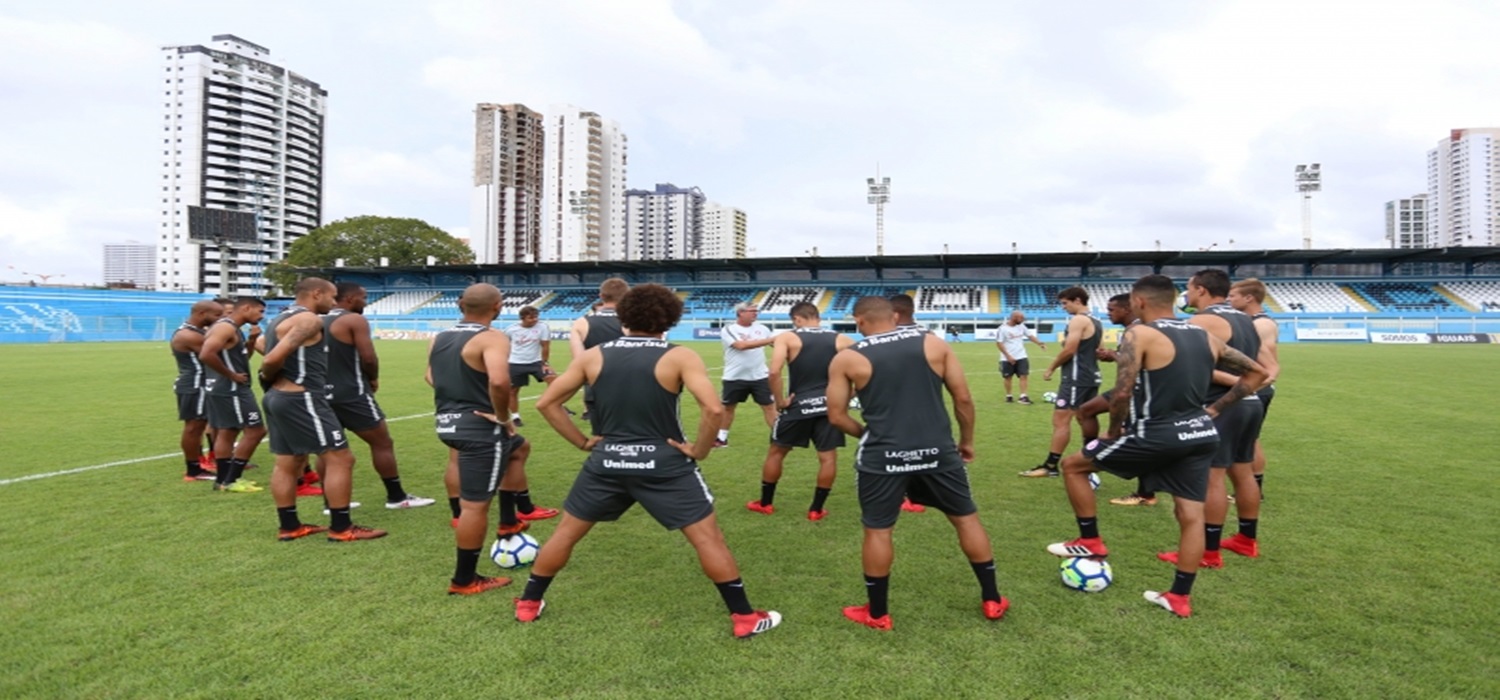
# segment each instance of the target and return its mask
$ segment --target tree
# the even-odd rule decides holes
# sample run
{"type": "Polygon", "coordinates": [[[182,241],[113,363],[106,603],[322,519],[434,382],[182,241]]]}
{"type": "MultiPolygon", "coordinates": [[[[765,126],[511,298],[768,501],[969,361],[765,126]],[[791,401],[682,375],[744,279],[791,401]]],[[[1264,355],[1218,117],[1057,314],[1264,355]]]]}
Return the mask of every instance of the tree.
{"type": "Polygon", "coordinates": [[[465,264],[474,262],[474,255],[469,246],[440,229],[418,219],[371,216],[361,216],[339,220],[320,227],[293,242],[284,260],[267,266],[266,277],[283,290],[289,290],[299,278],[296,268],[332,267],[339,258],[349,267],[377,267],[384,256],[390,266],[423,265],[431,255],[440,264],[465,264]]]}

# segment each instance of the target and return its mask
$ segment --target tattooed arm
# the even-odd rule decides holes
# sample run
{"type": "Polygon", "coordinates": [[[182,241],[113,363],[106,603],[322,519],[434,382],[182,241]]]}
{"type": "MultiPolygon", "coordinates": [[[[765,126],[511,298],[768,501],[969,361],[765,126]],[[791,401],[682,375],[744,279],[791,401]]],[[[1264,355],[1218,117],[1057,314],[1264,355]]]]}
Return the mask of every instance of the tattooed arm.
{"type": "Polygon", "coordinates": [[[1266,369],[1250,358],[1210,335],[1217,357],[1217,369],[1239,374],[1238,379],[1226,394],[1206,410],[1213,416],[1220,415],[1225,408],[1244,397],[1252,394],[1266,382],[1268,375],[1266,369]]]}
{"type": "Polygon", "coordinates": [[[1133,396],[1133,390],[1140,367],[1138,328],[1132,327],[1123,334],[1120,346],[1114,355],[1117,366],[1117,380],[1112,394],[1109,408],[1111,423],[1108,435],[1111,439],[1117,437],[1123,432],[1133,396]]]}

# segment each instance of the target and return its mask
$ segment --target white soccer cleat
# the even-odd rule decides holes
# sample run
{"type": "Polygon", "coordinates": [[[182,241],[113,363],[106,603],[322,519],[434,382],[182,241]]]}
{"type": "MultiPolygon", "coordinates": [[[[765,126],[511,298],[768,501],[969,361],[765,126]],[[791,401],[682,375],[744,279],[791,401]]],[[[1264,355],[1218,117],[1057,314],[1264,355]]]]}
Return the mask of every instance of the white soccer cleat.
{"type": "Polygon", "coordinates": [[[384,503],[387,509],[404,509],[417,508],[431,505],[435,503],[434,499],[422,497],[412,494],[408,494],[406,498],[400,501],[384,503]]]}

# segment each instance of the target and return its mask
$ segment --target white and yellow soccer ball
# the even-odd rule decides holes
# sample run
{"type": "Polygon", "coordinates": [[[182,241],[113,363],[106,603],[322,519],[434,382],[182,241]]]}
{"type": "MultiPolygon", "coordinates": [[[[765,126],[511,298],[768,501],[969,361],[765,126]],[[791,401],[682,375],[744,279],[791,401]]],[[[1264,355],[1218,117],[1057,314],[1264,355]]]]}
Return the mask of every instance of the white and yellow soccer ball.
{"type": "Polygon", "coordinates": [[[1054,404],[1058,397],[1057,392],[1047,391],[1042,394],[1043,401],[1050,404],[1054,404]]]}
{"type": "Polygon", "coordinates": [[[494,563],[502,569],[513,569],[528,565],[534,561],[539,551],[540,545],[536,539],[525,533],[520,533],[507,537],[497,539],[491,547],[490,556],[494,563]]]}
{"type": "Polygon", "coordinates": [[[1112,570],[1108,562],[1102,559],[1076,557],[1063,560],[1060,565],[1060,574],[1063,585],[1068,588],[1083,592],[1101,592],[1112,584],[1112,570]]]}

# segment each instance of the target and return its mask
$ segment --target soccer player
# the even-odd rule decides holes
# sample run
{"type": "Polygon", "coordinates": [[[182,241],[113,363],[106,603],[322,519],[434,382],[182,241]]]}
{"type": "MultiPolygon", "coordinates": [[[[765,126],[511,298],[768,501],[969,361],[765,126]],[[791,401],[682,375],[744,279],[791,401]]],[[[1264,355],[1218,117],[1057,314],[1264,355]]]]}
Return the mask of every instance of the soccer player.
{"type": "MultiPolygon", "coordinates": [[[[1263,305],[1267,292],[1266,286],[1256,278],[1248,278],[1232,284],[1227,300],[1236,309],[1251,316],[1260,339],[1262,348],[1268,349],[1270,358],[1274,360],[1274,370],[1267,385],[1257,392],[1262,404],[1263,422],[1275,394],[1275,382],[1280,372],[1278,347],[1279,331],[1278,323],[1265,312],[1263,305]]],[[[1256,484],[1261,490],[1261,499],[1264,500],[1263,478],[1266,464],[1266,459],[1260,440],[1256,440],[1252,471],[1256,484]]]]}
{"type": "Polygon", "coordinates": [[[1095,497],[1087,476],[1101,469],[1126,479],[1140,478],[1142,487],[1174,494],[1174,511],[1180,527],[1179,551],[1184,554],[1169,592],[1145,591],[1145,599],[1183,618],[1191,615],[1190,597],[1204,546],[1204,500],[1208,487],[1210,464],[1220,438],[1213,419],[1253,392],[1266,371],[1248,357],[1196,325],[1175,319],[1172,307],[1176,297],[1175,285],[1164,275],[1148,275],[1132,285],[1131,304],[1140,323],[1126,329],[1117,356],[1117,380],[1111,395],[1111,425],[1108,437],[1091,441],[1062,462],[1066,491],[1079,528],[1080,538],[1050,545],[1047,550],[1056,556],[1103,558],[1109,553],[1099,533],[1095,497]],[[1205,408],[1215,367],[1241,374],[1240,379],[1205,408]]]}
{"type": "Polygon", "coordinates": [[[204,389],[204,366],[199,356],[206,333],[206,328],[222,316],[222,307],[214,301],[204,300],[192,305],[188,319],[174,332],[169,345],[179,373],[172,386],[177,402],[179,420],[184,423],[179,444],[185,459],[186,470],[182,481],[190,482],[215,480],[215,472],[203,469],[201,446],[207,425],[204,389]]]}
{"type": "Polygon", "coordinates": [[[696,464],[709,455],[723,405],[715,395],[702,358],[693,351],[660,338],[681,319],[683,304],[674,292],[658,284],[645,284],[630,290],[618,304],[618,313],[628,335],[587,351],[575,359],[538,401],[537,410],[565,440],[589,454],[564,504],[564,517],[539,553],[522,596],[516,603],[516,619],[524,623],[536,620],[544,608],[544,594],[579,542],[597,522],[615,520],[638,501],[658,523],[670,530],[680,530],[696,551],[704,573],[713,581],[730,612],[734,637],[745,638],[773,629],[782,620],[779,612],[756,610],[750,605],[739,571],[715,518],[712,496],[696,464]],[[562,406],[585,382],[595,387],[595,437],[588,437],[566,418],[562,406]],[[700,418],[695,440],[687,443],[677,414],[681,392],[688,391],[699,404],[700,418]]]}
{"type": "Polygon", "coordinates": [[[229,314],[210,325],[199,352],[199,360],[213,372],[207,379],[207,418],[215,433],[216,477],[214,490],[238,493],[252,493],[264,490],[252,482],[240,477],[267,431],[250,384],[250,365],[251,341],[239,329],[246,324],[257,327],[264,317],[265,305],[259,298],[241,297],[236,299],[229,314]],[[242,432],[243,438],[235,442],[242,432]]]}
{"type": "Polygon", "coordinates": [[[724,407],[723,418],[714,446],[723,447],[728,445],[730,430],[735,418],[736,406],[751,397],[761,408],[768,427],[775,427],[777,414],[770,388],[767,361],[762,348],[775,342],[770,329],[757,321],[758,309],[752,302],[743,302],[735,305],[736,323],[721,327],[721,342],[723,347],[722,402],[724,407]]]}
{"type": "Polygon", "coordinates": [[[295,301],[269,323],[265,336],[265,357],[260,370],[262,385],[267,387],[263,401],[271,428],[270,449],[276,458],[271,484],[279,522],[278,541],[290,541],[326,531],[329,542],[350,542],[385,537],[386,531],[352,524],[350,513],[353,457],[342,428],[327,399],[329,338],[319,314],[326,314],[334,307],[335,285],[321,278],[307,277],[294,286],[295,301]],[[311,455],[320,455],[324,466],[323,489],[331,520],[329,528],[301,523],[296,506],[297,490],[311,455]]]}
{"type": "Polygon", "coordinates": [[[504,332],[510,340],[511,346],[510,368],[511,394],[508,406],[512,424],[521,428],[523,424],[519,411],[519,393],[522,387],[527,386],[532,379],[549,384],[556,376],[550,365],[550,329],[545,325],[539,323],[539,310],[531,305],[519,309],[519,321],[507,327],[504,332]]]}
{"type": "MultiPolygon", "coordinates": [[[[608,278],[600,284],[598,296],[599,300],[588,314],[575,320],[571,327],[569,341],[572,361],[576,361],[587,350],[623,336],[624,332],[615,310],[619,301],[629,289],[628,282],[619,278],[608,278]]],[[[585,387],[584,392],[585,410],[582,417],[586,421],[591,419],[592,397],[592,387],[585,387]]]]}
{"type": "Polygon", "coordinates": [[[819,464],[814,497],[808,512],[808,520],[822,520],[828,514],[824,506],[837,474],[837,449],[845,445],[844,434],[827,422],[826,390],[828,383],[828,366],[837,352],[853,345],[853,339],[822,327],[817,306],[801,301],[789,310],[795,330],[775,336],[769,372],[769,384],[779,413],[771,435],[770,444],[763,466],[760,500],[747,503],[749,510],[769,515],[774,512],[774,498],[786,455],[795,447],[814,446],[819,464]],[[784,393],[782,378],[783,369],[789,369],[790,383],[784,393]]]}
{"type": "Polygon", "coordinates": [[[926,332],[926,328],[917,323],[914,317],[915,305],[914,299],[909,294],[901,293],[888,297],[892,306],[896,327],[903,330],[910,329],[920,330],[926,332]]]}
{"type": "Polygon", "coordinates": [[[1024,344],[1028,340],[1044,350],[1047,346],[1040,341],[1035,331],[1025,325],[1025,317],[1023,312],[1015,310],[998,330],[996,344],[1001,354],[1000,370],[1005,388],[1005,401],[1010,404],[1014,401],[1012,393],[1012,376],[1018,377],[1020,388],[1019,404],[1029,405],[1033,403],[1028,397],[1029,360],[1024,344]]]}
{"type": "Polygon", "coordinates": [[[861,297],[852,311],[859,331],[865,338],[837,355],[829,366],[827,397],[829,423],[861,441],[855,464],[864,532],[862,557],[868,604],[844,608],[844,617],[877,630],[889,630],[893,626],[888,609],[889,575],[894,556],[892,535],[904,495],[943,511],[954,526],[960,546],[980,583],[982,616],[998,621],[1010,604],[997,590],[993,551],[972,497],[965,465],[974,459],[975,406],[961,367],[950,347],[938,336],[912,328],[898,329],[890,300],[879,297],[861,297]],[[944,389],[951,395],[961,434],[957,443],[953,440],[951,424],[942,396],[944,389]],[[851,387],[859,396],[866,425],[862,426],[847,413],[851,387]]]}
{"type": "MultiPolygon", "coordinates": [[[[1108,412],[1113,390],[1111,389],[1090,400],[1079,409],[1078,418],[1082,440],[1085,444],[1097,438],[1099,434],[1099,415],[1108,412]]],[[[1128,293],[1111,296],[1106,305],[1107,315],[1111,322],[1126,328],[1140,322],[1136,318],[1130,302],[1132,296],[1128,293]]],[[[1154,493],[1138,486],[1135,491],[1125,496],[1110,499],[1109,503],[1116,505],[1154,505],[1158,502],[1154,493]]],[[[1095,352],[1099,361],[1112,363],[1117,361],[1117,351],[1101,347],[1095,352]]]]}
{"type": "Polygon", "coordinates": [[[1020,473],[1023,477],[1055,477],[1059,475],[1058,464],[1071,439],[1071,425],[1079,408],[1097,395],[1101,379],[1096,352],[1102,338],[1102,323],[1089,315],[1089,293],[1081,287],[1073,286],[1059,292],[1058,299],[1062,307],[1070,316],[1062,348],[1044,373],[1043,381],[1050,381],[1054,373],[1061,367],[1062,375],[1052,418],[1053,432],[1047,458],[1041,465],[1020,473]]]}
{"type": "Polygon", "coordinates": [[[393,443],[385,415],[374,398],[379,386],[379,362],[372,339],[370,325],[362,314],[367,302],[367,291],[357,283],[343,282],[336,285],[334,307],[322,319],[328,350],[328,380],[331,407],[342,428],[355,434],[369,446],[373,465],[387,491],[386,504],[387,509],[406,509],[432,505],[435,500],[408,493],[402,485],[393,443]]]}
{"type": "MultiPolygon", "coordinates": [[[[1223,568],[1221,548],[1249,557],[1259,556],[1257,543],[1260,496],[1252,471],[1254,448],[1264,415],[1260,399],[1252,393],[1261,388],[1263,383],[1257,382],[1250,385],[1252,394],[1215,417],[1214,423],[1220,437],[1220,444],[1212,460],[1205,509],[1205,546],[1201,567],[1223,568]],[[1235,485],[1239,532],[1228,540],[1221,540],[1228,509],[1226,475],[1235,485]]],[[[1205,269],[1194,274],[1187,284],[1186,302],[1198,310],[1189,320],[1229,346],[1258,362],[1268,375],[1276,373],[1275,362],[1268,349],[1262,346],[1258,332],[1250,316],[1235,309],[1226,302],[1231,282],[1223,270],[1205,269]]],[[[1238,383],[1240,372],[1222,369],[1215,372],[1208,396],[1208,401],[1215,401],[1238,383]]],[[[1162,552],[1159,558],[1170,563],[1178,562],[1179,552],[1162,552]]]]}
{"type": "Polygon", "coordinates": [[[455,530],[457,564],[447,592],[451,595],[474,595],[510,584],[510,578],[478,576],[477,565],[485,537],[489,509],[513,451],[522,442],[506,416],[510,392],[510,342],[506,335],[489,327],[499,315],[503,296],[495,286],[481,283],[466,288],[459,301],[463,319],[455,326],[436,335],[429,349],[427,377],[434,390],[436,435],[457,454],[461,512],[455,530]]]}

